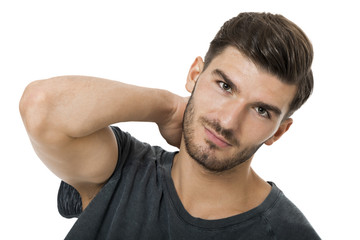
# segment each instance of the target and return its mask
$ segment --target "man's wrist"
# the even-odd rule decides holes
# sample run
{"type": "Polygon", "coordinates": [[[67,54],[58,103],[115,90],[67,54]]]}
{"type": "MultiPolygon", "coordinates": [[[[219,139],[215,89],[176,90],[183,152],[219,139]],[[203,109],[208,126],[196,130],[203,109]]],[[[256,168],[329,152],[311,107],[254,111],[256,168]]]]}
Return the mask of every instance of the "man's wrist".
{"type": "Polygon", "coordinates": [[[180,97],[166,90],[158,90],[157,95],[159,98],[159,107],[160,105],[159,111],[156,115],[155,122],[159,127],[166,125],[171,121],[178,108],[178,100],[180,97]]]}

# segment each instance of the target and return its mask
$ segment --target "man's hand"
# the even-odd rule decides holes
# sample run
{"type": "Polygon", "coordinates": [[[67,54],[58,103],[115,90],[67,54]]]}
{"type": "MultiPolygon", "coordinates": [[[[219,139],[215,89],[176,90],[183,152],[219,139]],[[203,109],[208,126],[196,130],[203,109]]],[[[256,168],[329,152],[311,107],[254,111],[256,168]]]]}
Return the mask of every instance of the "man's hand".
{"type": "Polygon", "coordinates": [[[189,99],[189,97],[184,98],[179,96],[177,96],[177,103],[175,107],[174,106],[174,110],[169,117],[165,119],[165,121],[159,124],[158,125],[161,134],[167,142],[171,145],[179,148],[180,146],[182,135],[183,118],[185,109],[189,99]]]}

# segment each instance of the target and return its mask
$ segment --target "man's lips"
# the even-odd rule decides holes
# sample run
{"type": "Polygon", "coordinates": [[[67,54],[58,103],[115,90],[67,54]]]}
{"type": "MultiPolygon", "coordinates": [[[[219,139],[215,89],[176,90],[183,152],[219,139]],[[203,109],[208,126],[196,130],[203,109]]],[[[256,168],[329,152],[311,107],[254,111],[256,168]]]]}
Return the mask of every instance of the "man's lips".
{"type": "Polygon", "coordinates": [[[205,132],[207,136],[208,140],[209,140],[219,147],[223,148],[226,147],[231,146],[231,144],[229,143],[222,137],[211,130],[210,130],[207,128],[205,128],[205,132]]]}

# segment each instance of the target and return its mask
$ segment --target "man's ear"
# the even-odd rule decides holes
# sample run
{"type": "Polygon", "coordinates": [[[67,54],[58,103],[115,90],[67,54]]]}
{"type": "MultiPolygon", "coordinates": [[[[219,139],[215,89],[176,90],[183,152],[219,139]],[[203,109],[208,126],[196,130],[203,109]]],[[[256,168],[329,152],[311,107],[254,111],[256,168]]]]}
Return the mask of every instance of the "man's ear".
{"type": "Polygon", "coordinates": [[[278,129],[274,135],[264,143],[267,145],[271,145],[279,139],[284,133],[288,131],[293,122],[293,119],[289,118],[285,120],[280,124],[280,125],[278,129]]]}
{"type": "Polygon", "coordinates": [[[193,90],[196,82],[198,79],[203,69],[204,65],[203,59],[201,57],[197,57],[191,66],[191,67],[188,74],[186,84],[185,86],[186,88],[189,93],[192,93],[193,90]]]}

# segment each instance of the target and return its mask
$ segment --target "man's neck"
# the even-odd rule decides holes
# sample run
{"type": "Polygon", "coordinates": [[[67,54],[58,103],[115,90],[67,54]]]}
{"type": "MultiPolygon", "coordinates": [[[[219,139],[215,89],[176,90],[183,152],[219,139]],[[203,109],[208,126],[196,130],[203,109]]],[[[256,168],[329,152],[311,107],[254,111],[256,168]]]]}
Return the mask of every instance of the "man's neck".
{"type": "Polygon", "coordinates": [[[188,155],[186,150],[181,151],[175,156],[172,171],[172,178],[179,197],[184,207],[192,216],[204,219],[220,219],[236,215],[252,209],[261,204],[265,199],[271,190],[271,186],[261,179],[250,167],[251,159],[232,169],[223,173],[213,173],[206,170],[188,155]]]}

